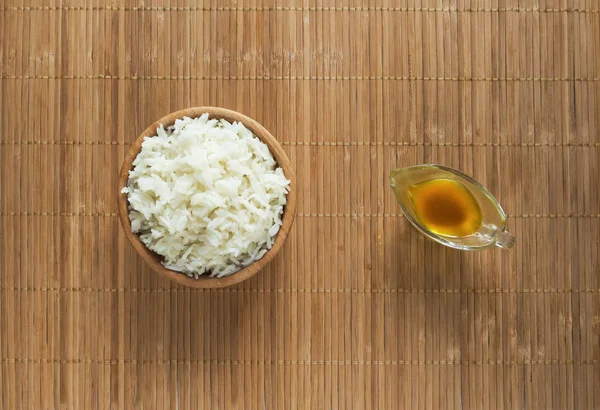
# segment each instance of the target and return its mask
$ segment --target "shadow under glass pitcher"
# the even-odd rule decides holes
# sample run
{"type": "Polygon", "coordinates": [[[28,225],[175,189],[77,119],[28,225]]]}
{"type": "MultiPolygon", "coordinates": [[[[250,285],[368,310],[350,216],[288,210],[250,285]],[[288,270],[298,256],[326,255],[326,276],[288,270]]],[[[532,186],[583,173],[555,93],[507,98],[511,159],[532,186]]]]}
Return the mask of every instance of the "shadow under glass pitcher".
{"type": "Polygon", "coordinates": [[[418,230],[433,240],[449,247],[464,250],[476,250],[488,248],[494,245],[507,249],[511,248],[515,242],[515,237],[506,230],[506,215],[496,199],[480,184],[470,177],[454,169],[439,165],[429,164],[393,170],[390,175],[390,183],[406,217],[418,230]]]}

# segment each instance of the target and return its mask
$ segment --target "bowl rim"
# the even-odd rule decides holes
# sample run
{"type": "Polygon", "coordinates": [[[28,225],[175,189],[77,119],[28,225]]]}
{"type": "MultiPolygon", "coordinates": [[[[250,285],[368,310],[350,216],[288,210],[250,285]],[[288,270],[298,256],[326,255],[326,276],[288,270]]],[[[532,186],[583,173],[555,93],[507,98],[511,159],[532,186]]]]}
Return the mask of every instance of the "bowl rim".
{"type": "Polygon", "coordinates": [[[171,280],[185,286],[197,288],[221,288],[239,283],[252,277],[266,266],[280,250],[294,222],[296,210],[296,184],[295,175],[290,161],[282,146],[272,134],[258,122],[242,113],[221,107],[205,106],[188,108],[173,112],[159,119],[145,129],[132,143],[125,157],[119,173],[117,202],[119,220],[127,238],[137,252],[154,271],[171,280]],[[200,275],[199,279],[190,278],[185,274],[167,269],[161,263],[162,257],[146,247],[137,234],[132,232],[129,217],[127,194],[120,192],[127,184],[132,164],[140,151],[144,138],[156,135],[156,129],[162,124],[165,128],[174,124],[175,120],[185,117],[196,118],[207,112],[210,118],[223,118],[230,122],[234,121],[243,123],[256,136],[268,146],[277,163],[290,183],[286,204],[283,211],[282,224],[273,245],[262,258],[237,272],[221,278],[200,275]]]}

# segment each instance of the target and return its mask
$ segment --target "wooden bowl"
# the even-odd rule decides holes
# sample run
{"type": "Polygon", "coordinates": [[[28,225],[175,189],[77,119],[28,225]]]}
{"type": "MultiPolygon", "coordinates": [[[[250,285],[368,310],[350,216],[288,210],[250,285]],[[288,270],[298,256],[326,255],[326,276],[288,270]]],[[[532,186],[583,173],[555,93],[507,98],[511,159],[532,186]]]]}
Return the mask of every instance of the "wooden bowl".
{"type": "Polygon", "coordinates": [[[218,288],[232,285],[243,281],[253,276],[272,260],[281,248],[293,224],[295,216],[296,198],[295,176],[289,159],[278,141],[262,126],[254,120],[240,113],[228,109],[213,107],[194,107],[172,113],[160,119],[148,127],[133,143],[124,160],[119,176],[118,215],[123,228],[128,239],[139,254],[156,272],[182,285],[199,288],[218,288]],[[120,192],[127,184],[130,170],[133,168],[132,163],[140,151],[144,138],[156,135],[156,129],[161,124],[166,127],[174,124],[175,120],[185,116],[193,118],[200,116],[207,112],[210,118],[225,119],[230,122],[236,121],[242,123],[268,146],[276,161],[283,171],[290,184],[287,202],[283,212],[282,224],[272,248],[259,260],[237,272],[221,278],[212,278],[207,275],[200,275],[199,279],[191,278],[184,274],[167,269],[161,264],[162,257],[149,249],[145,245],[136,234],[132,232],[129,215],[127,195],[120,192]]]}

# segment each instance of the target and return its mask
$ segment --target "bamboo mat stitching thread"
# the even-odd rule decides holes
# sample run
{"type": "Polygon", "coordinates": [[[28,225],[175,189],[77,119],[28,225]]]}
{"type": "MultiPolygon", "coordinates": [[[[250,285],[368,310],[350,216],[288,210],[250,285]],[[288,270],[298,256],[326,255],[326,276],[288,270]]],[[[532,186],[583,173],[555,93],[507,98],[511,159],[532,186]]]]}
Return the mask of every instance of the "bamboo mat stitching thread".
{"type": "Polygon", "coordinates": [[[181,80],[228,80],[232,81],[249,80],[265,80],[316,81],[433,81],[472,82],[592,82],[599,82],[600,78],[592,77],[588,78],[548,77],[444,77],[390,76],[271,76],[267,75],[261,76],[124,76],[96,74],[98,75],[64,75],[60,76],[46,75],[4,75],[0,76],[1,79],[21,80],[166,80],[170,81],[181,80]]]}
{"type": "Polygon", "coordinates": [[[204,11],[209,12],[213,11],[240,12],[302,11],[361,12],[369,11],[382,12],[424,12],[429,13],[433,12],[456,13],[504,13],[508,12],[523,13],[600,13],[600,9],[572,8],[548,8],[490,7],[453,8],[433,7],[388,7],[384,6],[356,7],[311,7],[297,6],[253,7],[200,7],[168,6],[164,7],[156,6],[138,6],[134,7],[116,6],[5,6],[0,9],[7,11],[134,11],[204,11]]]}
{"type": "Polygon", "coordinates": [[[127,364],[150,364],[159,365],[182,364],[208,364],[231,365],[346,365],[460,365],[497,365],[501,366],[510,365],[592,365],[600,363],[600,360],[593,359],[587,360],[561,359],[535,360],[413,360],[233,360],[211,359],[85,359],[68,359],[46,358],[39,359],[23,358],[2,358],[0,363],[27,364],[93,364],[104,365],[127,364]]]}
{"type": "MultiPolygon", "coordinates": [[[[118,213],[82,212],[56,212],[34,211],[26,211],[22,212],[0,212],[0,216],[8,216],[25,217],[30,216],[53,217],[116,217],[118,213]]],[[[391,218],[402,217],[403,213],[297,213],[296,216],[302,218],[391,218]]],[[[579,218],[600,218],[600,214],[585,214],[512,214],[506,215],[510,218],[527,218],[550,219],[568,218],[572,219],[579,218]]]]}
{"type": "MultiPolygon", "coordinates": [[[[504,143],[488,142],[467,142],[463,143],[449,142],[422,142],[366,141],[351,141],[347,142],[327,141],[282,141],[280,145],[293,147],[298,146],[348,147],[379,147],[377,146],[401,147],[507,147],[600,147],[600,142],[560,142],[550,143],[526,142],[516,143],[508,142],[504,143]]],[[[74,141],[62,140],[54,141],[32,140],[12,140],[8,141],[0,141],[0,145],[62,145],[85,146],[97,146],[108,145],[127,146],[132,144],[128,141],[74,141]]]]}
{"type": "Polygon", "coordinates": [[[497,288],[489,289],[430,289],[408,288],[373,289],[354,289],[350,288],[338,289],[326,289],[322,288],[304,289],[270,289],[226,288],[212,289],[190,288],[101,288],[79,287],[29,287],[0,287],[0,291],[7,292],[58,292],[63,293],[70,292],[93,293],[279,293],[300,294],[304,293],[345,294],[375,294],[379,293],[386,294],[457,294],[579,294],[600,293],[600,289],[559,289],[555,288],[537,289],[501,289],[497,288]]]}

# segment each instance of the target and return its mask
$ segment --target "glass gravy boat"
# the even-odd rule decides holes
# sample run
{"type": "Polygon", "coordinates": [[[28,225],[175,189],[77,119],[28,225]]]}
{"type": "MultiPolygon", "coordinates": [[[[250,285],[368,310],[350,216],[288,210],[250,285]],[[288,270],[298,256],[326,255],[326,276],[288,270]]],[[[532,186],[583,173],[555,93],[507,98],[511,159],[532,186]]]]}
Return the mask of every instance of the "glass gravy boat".
{"type": "Polygon", "coordinates": [[[496,199],[488,192],[486,188],[470,177],[456,170],[444,166],[430,164],[397,169],[390,173],[390,182],[396,197],[401,206],[405,216],[411,223],[415,227],[429,238],[444,245],[461,250],[476,250],[488,248],[494,245],[507,249],[511,248],[515,242],[515,237],[506,230],[506,215],[496,199]],[[435,180],[452,181],[458,188],[462,189],[458,184],[462,185],[470,193],[464,192],[467,196],[475,201],[480,211],[480,222],[474,231],[464,236],[450,236],[435,232],[422,221],[418,214],[412,192],[420,184],[435,180]]]}

